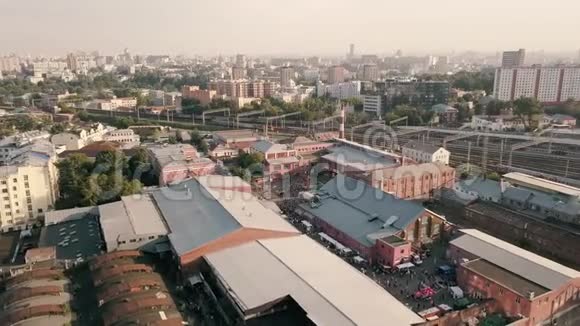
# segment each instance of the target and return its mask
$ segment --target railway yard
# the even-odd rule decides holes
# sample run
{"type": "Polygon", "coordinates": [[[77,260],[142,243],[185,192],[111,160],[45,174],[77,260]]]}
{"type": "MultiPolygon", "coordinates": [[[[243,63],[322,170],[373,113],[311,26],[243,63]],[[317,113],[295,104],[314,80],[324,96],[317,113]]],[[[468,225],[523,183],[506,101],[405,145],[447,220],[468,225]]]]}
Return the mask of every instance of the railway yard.
{"type": "MultiPolygon", "coordinates": [[[[580,185],[580,134],[568,133],[548,133],[538,137],[505,133],[470,133],[465,131],[427,128],[401,128],[387,133],[386,138],[384,129],[371,127],[366,129],[360,129],[352,134],[354,141],[377,147],[396,149],[413,140],[440,146],[444,145],[451,153],[451,165],[461,169],[504,172],[518,171],[569,184],[580,185]]],[[[265,122],[264,117],[240,118],[238,126],[234,118],[225,116],[221,114],[206,118],[206,125],[214,127],[264,129],[265,122]]],[[[140,120],[167,121],[192,126],[203,127],[201,117],[188,117],[181,115],[168,116],[141,113],[140,120]]],[[[282,120],[270,125],[273,131],[299,135],[314,130],[304,127],[305,122],[298,120],[282,120]]],[[[136,118],[136,112],[115,112],[114,116],[130,116],[136,118]]],[[[103,111],[88,110],[93,114],[103,114],[103,111]]],[[[347,125],[347,136],[351,136],[350,129],[347,125]]]]}

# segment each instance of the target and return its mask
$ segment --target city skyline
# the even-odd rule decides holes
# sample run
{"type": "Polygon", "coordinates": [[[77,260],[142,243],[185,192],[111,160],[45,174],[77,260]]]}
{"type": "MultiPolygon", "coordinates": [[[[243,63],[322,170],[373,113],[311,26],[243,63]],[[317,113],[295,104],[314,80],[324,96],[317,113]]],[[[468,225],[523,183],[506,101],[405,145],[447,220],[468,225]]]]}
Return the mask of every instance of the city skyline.
{"type": "Polygon", "coordinates": [[[525,48],[531,51],[542,49],[549,51],[577,53],[578,45],[569,42],[565,31],[580,30],[580,22],[574,16],[580,5],[571,0],[564,0],[557,3],[525,3],[521,0],[506,2],[489,0],[484,8],[454,0],[448,0],[441,3],[422,3],[419,11],[414,3],[401,3],[393,4],[371,0],[355,3],[323,0],[312,3],[301,0],[294,1],[292,6],[281,8],[276,4],[263,0],[240,3],[231,3],[222,0],[199,4],[182,0],[164,1],[163,6],[131,1],[115,2],[108,0],[92,3],[79,3],[68,0],[34,3],[30,1],[15,2],[2,0],[0,4],[0,29],[15,31],[4,35],[0,43],[0,53],[10,53],[53,56],[78,50],[98,50],[108,54],[128,48],[134,53],[206,55],[245,53],[249,55],[306,55],[345,56],[349,45],[354,42],[356,54],[369,53],[391,53],[402,48],[405,54],[475,51],[493,52],[514,48],[525,48]],[[560,14],[549,16],[543,14],[556,8],[560,14]]]}

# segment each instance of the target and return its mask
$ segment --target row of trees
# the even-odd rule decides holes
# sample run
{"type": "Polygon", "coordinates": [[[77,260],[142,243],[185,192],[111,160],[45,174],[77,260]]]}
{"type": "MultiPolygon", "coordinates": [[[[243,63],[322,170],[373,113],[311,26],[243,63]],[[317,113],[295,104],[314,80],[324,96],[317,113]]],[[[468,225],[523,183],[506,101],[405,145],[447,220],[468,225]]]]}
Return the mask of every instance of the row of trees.
{"type": "Polygon", "coordinates": [[[142,180],[148,184],[152,178],[150,173],[151,167],[145,150],[141,148],[129,159],[120,151],[110,150],[99,152],[93,162],[83,154],[74,154],[58,163],[60,196],[56,203],[57,209],[69,208],[83,206],[92,206],[119,200],[123,196],[140,193],[142,189],[142,180]]]}

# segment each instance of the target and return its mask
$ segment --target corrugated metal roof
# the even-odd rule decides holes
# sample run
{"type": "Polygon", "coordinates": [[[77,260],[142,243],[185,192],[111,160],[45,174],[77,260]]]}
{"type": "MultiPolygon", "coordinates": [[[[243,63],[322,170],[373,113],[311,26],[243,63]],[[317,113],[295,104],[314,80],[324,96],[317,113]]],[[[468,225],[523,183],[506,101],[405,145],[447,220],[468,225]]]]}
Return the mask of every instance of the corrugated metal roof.
{"type": "Polygon", "coordinates": [[[320,325],[384,325],[387,318],[389,325],[409,325],[423,320],[378,285],[307,236],[300,236],[257,241],[207,255],[205,258],[219,275],[243,311],[258,307],[288,295],[292,297],[306,312],[311,320],[320,325]]]}
{"type": "Polygon", "coordinates": [[[572,269],[540,256],[515,246],[511,244],[474,229],[465,229],[460,230],[465,234],[450,242],[451,244],[486,260],[504,269],[521,276],[535,283],[552,290],[558,288],[571,279],[580,277],[580,272],[572,269]]]}
{"type": "MultiPolygon", "coordinates": [[[[295,228],[270,209],[264,207],[250,192],[221,189],[215,185],[220,183],[215,180],[217,178],[200,178],[191,180],[175,186],[163,188],[156,191],[152,194],[170,229],[169,239],[177,253],[181,255],[185,253],[243,227],[288,232],[297,232],[295,228]]],[[[237,185],[241,182],[232,180],[221,183],[225,185],[237,185]]]]}
{"type": "Polygon", "coordinates": [[[503,197],[510,200],[515,200],[519,202],[525,202],[529,199],[532,194],[532,192],[528,190],[516,187],[508,187],[503,193],[503,197]]]}
{"type": "Polygon", "coordinates": [[[414,141],[409,142],[403,146],[403,148],[407,148],[427,153],[433,154],[443,147],[436,146],[432,144],[426,143],[422,143],[414,141]]]}
{"type": "Polygon", "coordinates": [[[517,182],[544,189],[549,190],[563,194],[576,197],[580,197],[580,189],[575,187],[544,179],[538,177],[532,176],[517,172],[513,172],[503,175],[503,178],[508,181],[512,181],[517,182]]]}
{"type": "Polygon", "coordinates": [[[301,204],[301,208],[318,217],[362,244],[370,247],[375,243],[368,238],[376,238],[371,235],[379,233],[383,236],[389,236],[405,228],[425,211],[423,207],[413,202],[402,200],[360,181],[342,175],[338,175],[322,187],[319,193],[320,205],[301,204]],[[391,225],[384,225],[388,221],[393,221],[391,225]]]}
{"type": "Polygon", "coordinates": [[[287,145],[277,144],[267,140],[261,140],[252,145],[252,148],[262,153],[275,152],[287,151],[287,145]]]}
{"type": "Polygon", "coordinates": [[[330,154],[324,155],[323,158],[331,162],[335,162],[338,164],[352,167],[362,171],[368,171],[390,167],[397,165],[396,160],[391,157],[382,156],[372,152],[369,152],[364,149],[359,149],[348,146],[329,147],[330,154]]]}
{"type": "Polygon", "coordinates": [[[104,237],[107,243],[116,241],[120,235],[136,235],[167,234],[167,230],[161,216],[155,206],[150,196],[146,195],[140,196],[128,196],[122,197],[120,201],[102,205],[99,206],[100,222],[104,237]]]}

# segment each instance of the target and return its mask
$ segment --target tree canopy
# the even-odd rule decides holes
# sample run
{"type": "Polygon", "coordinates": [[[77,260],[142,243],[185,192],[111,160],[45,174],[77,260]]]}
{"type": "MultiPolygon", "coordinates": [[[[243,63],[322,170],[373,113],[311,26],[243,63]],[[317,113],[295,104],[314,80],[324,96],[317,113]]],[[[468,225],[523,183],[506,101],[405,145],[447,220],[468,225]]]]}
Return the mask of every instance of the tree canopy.
{"type": "Polygon", "coordinates": [[[59,182],[60,196],[55,204],[58,209],[86,206],[91,206],[119,200],[120,196],[125,196],[141,192],[142,186],[140,179],[141,175],[136,173],[143,160],[143,153],[138,153],[137,158],[128,161],[122,152],[109,150],[98,153],[93,163],[83,154],[74,154],[56,164],[59,171],[59,182]]]}

